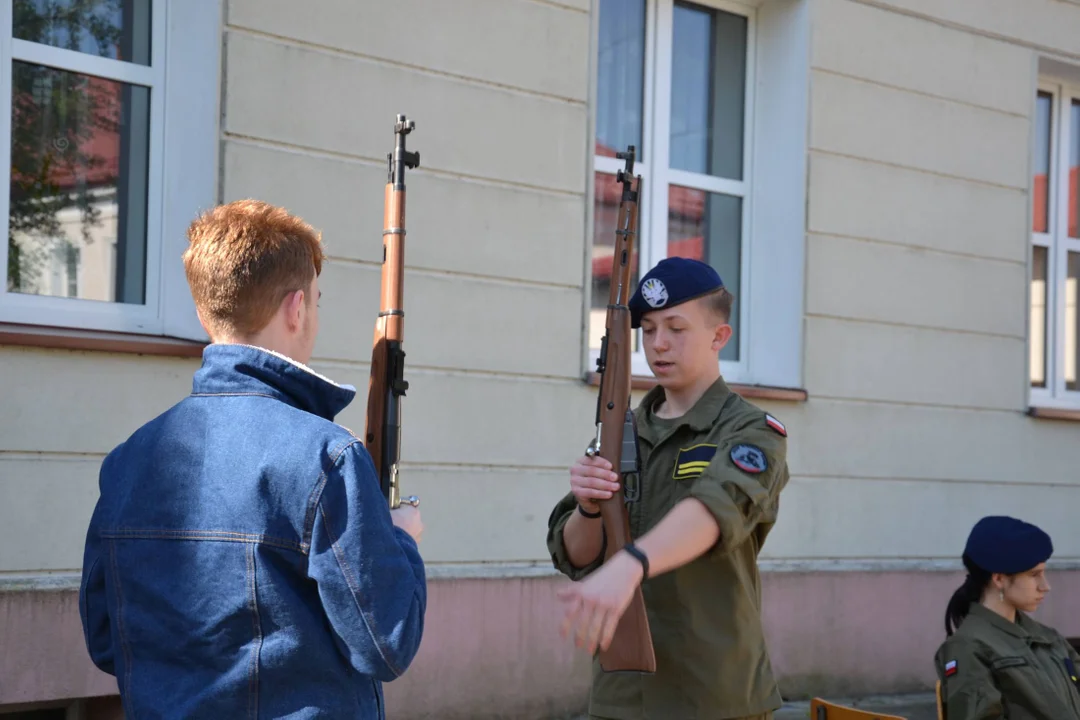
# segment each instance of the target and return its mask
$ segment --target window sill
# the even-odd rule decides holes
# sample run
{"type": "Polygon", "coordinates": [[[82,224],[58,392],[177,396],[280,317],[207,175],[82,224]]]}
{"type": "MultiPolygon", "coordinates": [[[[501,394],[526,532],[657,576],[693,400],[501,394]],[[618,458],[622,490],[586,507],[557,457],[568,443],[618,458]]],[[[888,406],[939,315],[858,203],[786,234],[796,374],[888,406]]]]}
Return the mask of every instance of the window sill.
{"type": "Polygon", "coordinates": [[[1027,415],[1039,419],[1074,421],[1080,421],[1080,409],[1076,409],[1032,406],[1028,408],[1027,415]]]}
{"type": "MultiPolygon", "coordinates": [[[[795,402],[806,402],[808,398],[807,390],[796,388],[785,388],[757,385],[730,384],[729,386],[732,391],[749,400],[765,400],[795,402]]],[[[631,379],[631,389],[636,390],[649,390],[657,385],[657,381],[654,377],[635,375],[631,379]]],[[[600,378],[599,373],[591,372],[586,374],[585,380],[588,385],[599,386],[600,378]]]]}
{"type": "Polygon", "coordinates": [[[0,345],[72,350],[92,351],[188,358],[201,358],[206,343],[167,337],[97,331],[87,331],[56,327],[19,325],[0,323],[0,345]]]}

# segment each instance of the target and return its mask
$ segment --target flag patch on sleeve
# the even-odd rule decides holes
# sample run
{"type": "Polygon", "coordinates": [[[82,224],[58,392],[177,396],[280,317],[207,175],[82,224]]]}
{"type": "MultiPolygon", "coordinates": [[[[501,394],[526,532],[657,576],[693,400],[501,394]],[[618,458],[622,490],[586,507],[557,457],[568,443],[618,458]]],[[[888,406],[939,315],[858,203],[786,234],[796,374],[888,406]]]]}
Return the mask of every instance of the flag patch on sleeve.
{"type": "Polygon", "coordinates": [[[945,663],[944,674],[947,677],[956,674],[957,670],[957,661],[952,660],[945,663]]]}
{"type": "Polygon", "coordinates": [[[782,436],[787,437],[786,427],[777,419],[770,414],[766,414],[765,418],[768,425],[775,431],[782,436]]]}

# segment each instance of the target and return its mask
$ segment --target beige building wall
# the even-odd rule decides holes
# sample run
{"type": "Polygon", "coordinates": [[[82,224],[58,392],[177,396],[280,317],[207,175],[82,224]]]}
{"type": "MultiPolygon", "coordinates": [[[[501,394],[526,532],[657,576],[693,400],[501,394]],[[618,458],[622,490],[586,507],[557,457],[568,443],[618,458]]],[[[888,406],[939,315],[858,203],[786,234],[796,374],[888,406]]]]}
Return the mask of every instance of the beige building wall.
{"type": "Polygon", "coordinates": [[[543,541],[549,501],[566,486],[564,466],[587,441],[587,426],[565,418],[588,414],[590,398],[581,381],[589,26],[588,3],[482,0],[464,2],[322,3],[318,18],[291,0],[241,0],[230,4],[226,42],[223,195],[225,201],[252,196],[284,205],[321,229],[331,258],[323,274],[321,334],[313,363],[320,371],[357,387],[360,395],[338,421],[362,432],[374,320],[378,310],[386,155],[393,147],[393,122],[399,111],[417,122],[407,146],[420,153],[420,169],[407,172],[405,307],[406,377],[410,383],[403,410],[402,490],[423,497],[426,560],[435,563],[522,562],[546,557],[543,541]]]}
{"type": "Polygon", "coordinates": [[[975,0],[864,2],[853,0],[818,0],[813,24],[807,253],[805,381],[811,400],[789,421],[798,439],[792,460],[796,475],[787,506],[800,508],[785,519],[769,553],[818,557],[956,558],[973,522],[983,514],[1011,512],[1041,524],[1054,536],[1057,559],[1080,561],[1080,538],[1075,513],[1080,504],[1080,445],[1075,424],[1028,418],[1028,319],[1032,130],[1039,52],[1080,57],[1080,4],[1049,0],[986,3],[975,0]],[[844,522],[820,522],[832,513],[844,522]]]}
{"type": "MultiPolygon", "coordinates": [[[[371,337],[378,301],[385,160],[398,111],[417,121],[408,146],[421,154],[421,168],[407,173],[406,370],[402,489],[422,495],[432,587],[427,636],[413,673],[386,688],[391,711],[403,719],[437,707],[445,718],[470,717],[487,704],[513,702],[522,719],[578,709],[586,696],[586,662],[557,635],[558,608],[544,538],[548,511],[567,486],[566,467],[589,441],[596,389],[584,385],[590,158],[590,0],[327,1],[314,13],[292,0],[228,1],[223,56],[220,200],[255,197],[286,206],[321,229],[331,260],[326,264],[316,370],[358,387],[358,398],[339,420],[358,432],[363,426],[371,337]]],[[[946,600],[959,579],[956,560],[972,522],[986,513],[1010,512],[1039,523],[1052,533],[1064,576],[1045,612],[1064,633],[1080,637],[1080,626],[1067,609],[1080,592],[1080,553],[1077,425],[1027,417],[1030,138],[1039,53],[1080,61],[1080,4],[1066,0],[874,0],[815,0],[811,11],[803,374],[807,402],[755,401],[788,424],[793,478],[763,560],[769,640],[785,694],[927,689],[946,600]]],[[[70,602],[102,457],[132,430],[185,395],[199,359],[0,346],[0,576],[9,588],[40,589],[34,598],[0,592],[0,609],[56,607],[64,634],[38,640],[18,687],[41,687],[49,698],[114,693],[113,680],[77,662],[56,673],[58,659],[82,652],[76,607],[70,602]],[[67,598],[52,606],[45,585],[67,598]]],[[[2,696],[0,703],[43,698],[2,696]]],[[[795,0],[767,0],[766,10],[795,0]]]]}

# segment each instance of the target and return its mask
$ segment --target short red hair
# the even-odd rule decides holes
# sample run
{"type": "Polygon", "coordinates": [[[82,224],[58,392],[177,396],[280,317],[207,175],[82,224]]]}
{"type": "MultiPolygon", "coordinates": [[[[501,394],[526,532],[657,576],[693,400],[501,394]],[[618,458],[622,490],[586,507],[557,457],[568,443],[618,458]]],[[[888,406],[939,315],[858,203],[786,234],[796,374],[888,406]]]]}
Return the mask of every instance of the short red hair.
{"type": "Polygon", "coordinates": [[[314,278],[320,274],[324,257],[320,234],[304,221],[281,208],[257,200],[245,199],[216,207],[204,213],[190,224],[187,234],[189,245],[183,255],[185,271],[194,301],[203,321],[214,334],[254,335],[267,325],[286,295],[297,290],[307,290],[314,278]]]}

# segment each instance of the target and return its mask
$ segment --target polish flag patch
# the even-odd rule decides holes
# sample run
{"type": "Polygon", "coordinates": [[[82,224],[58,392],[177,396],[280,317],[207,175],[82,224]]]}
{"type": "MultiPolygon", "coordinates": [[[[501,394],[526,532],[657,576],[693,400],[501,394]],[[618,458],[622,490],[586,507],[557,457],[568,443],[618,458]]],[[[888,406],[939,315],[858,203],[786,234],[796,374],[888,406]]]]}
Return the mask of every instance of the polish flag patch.
{"type": "Polygon", "coordinates": [[[775,431],[782,436],[787,437],[786,427],[777,419],[769,414],[766,414],[765,418],[768,425],[775,431]]]}
{"type": "Polygon", "coordinates": [[[957,663],[954,659],[946,663],[944,670],[944,675],[948,677],[957,673],[957,663]]]}

